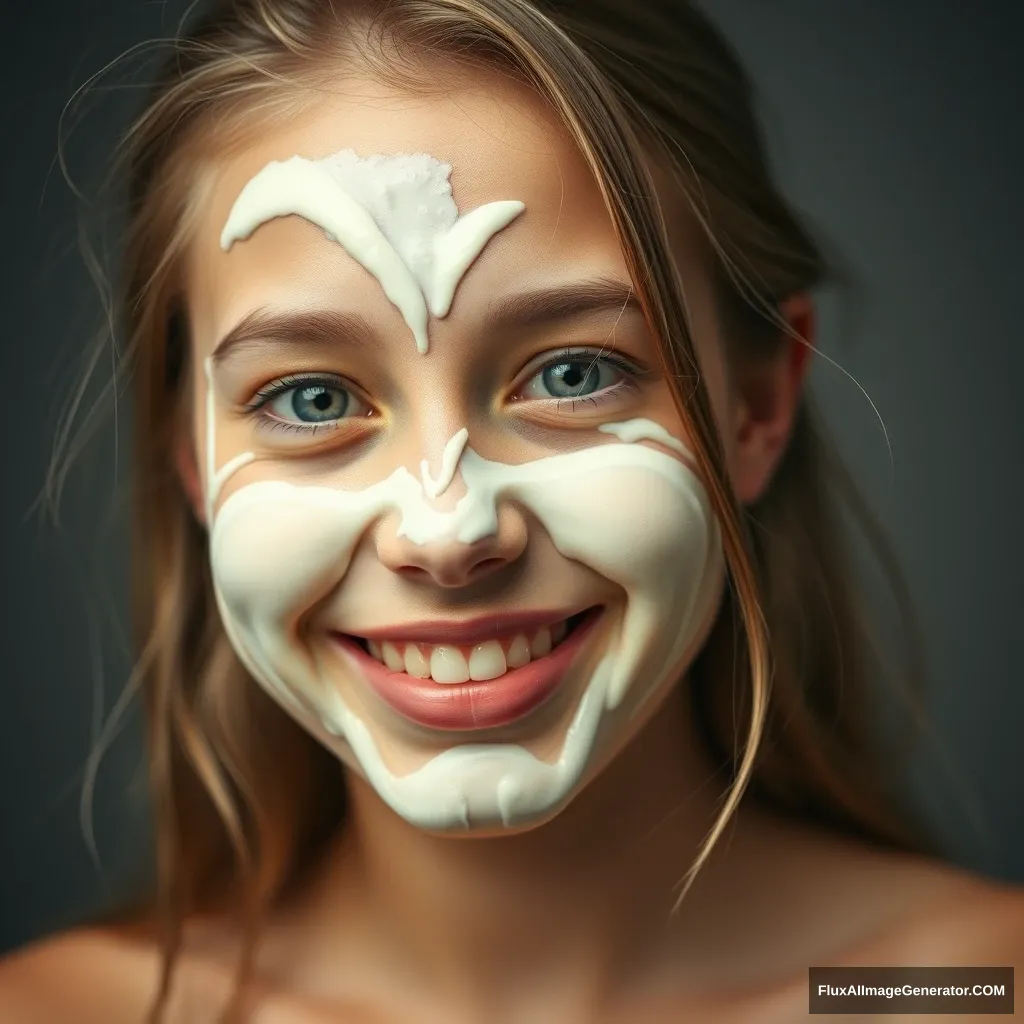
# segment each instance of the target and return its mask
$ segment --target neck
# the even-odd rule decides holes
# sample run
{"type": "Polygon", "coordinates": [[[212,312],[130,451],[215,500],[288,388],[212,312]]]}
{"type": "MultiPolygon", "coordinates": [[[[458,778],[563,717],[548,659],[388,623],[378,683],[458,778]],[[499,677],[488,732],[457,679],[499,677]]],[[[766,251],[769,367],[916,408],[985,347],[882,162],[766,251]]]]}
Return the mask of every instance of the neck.
{"type": "Polygon", "coordinates": [[[613,763],[562,812],[542,827],[498,838],[443,837],[424,833],[397,817],[360,778],[350,781],[350,817],[344,835],[329,859],[311,902],[328,931],[333,929],[324,914],[353,928],[353,901],[358,905],[364,938],[368,921],[418,973],[462,999],[483,1003],[510,991],[522,992],[572,972],[578,987],[605,988],[659,954],[672,940],[672,911],[679,894],[679,884],[696,857],[712,823],[726,779],[716,779],[698,751],[683,684],[613,763]]]}

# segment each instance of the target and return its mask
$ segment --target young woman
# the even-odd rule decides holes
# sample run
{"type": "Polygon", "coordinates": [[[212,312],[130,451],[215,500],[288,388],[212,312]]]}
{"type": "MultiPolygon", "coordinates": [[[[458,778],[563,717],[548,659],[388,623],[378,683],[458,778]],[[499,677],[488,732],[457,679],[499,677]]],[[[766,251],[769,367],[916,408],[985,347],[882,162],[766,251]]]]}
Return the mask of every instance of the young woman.
{"type": "Polygon", "coordinates": [[[236,0],[219,4],[182,40],[128,142],[130,202],[123,317],[136,383],[139,611],[160,866],[152,906],[126,923],[82,930],[19,953],[0,968],[0,1018],[15,1021],[503,1022],[790,1021],[806,1015],[809,965],[1024,964],[1023,896],[932,862],[890,805],[862,703],[866,644],[834,530],[828,458],[802,388],[815,336],[810,293],[826,274],[821,255],[769,178],[744,74],[722,39],[686,2],[593,0],[236,0]]]}

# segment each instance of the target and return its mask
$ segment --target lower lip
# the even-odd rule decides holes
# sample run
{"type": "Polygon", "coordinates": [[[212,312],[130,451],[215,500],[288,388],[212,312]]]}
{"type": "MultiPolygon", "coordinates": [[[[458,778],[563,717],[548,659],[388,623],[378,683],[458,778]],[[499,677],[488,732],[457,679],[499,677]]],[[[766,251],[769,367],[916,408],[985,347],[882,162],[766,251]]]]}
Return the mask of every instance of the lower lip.
{"type": "Polygon", "coordinates": [[[600,609],[595,609],[549,654],[492,680],[467,682],[459,684],[439,684],[430,679],[421,679],[402,672],[394,672],[368,654],[357,642],[346,636],[335,634],[335,639],[357,662],[374,691],[388,706],[408,720],[432,729],[462,731],[490,729],[508,725],[521,719],[545,703],[557,689],[600,615],[600,609]]]}

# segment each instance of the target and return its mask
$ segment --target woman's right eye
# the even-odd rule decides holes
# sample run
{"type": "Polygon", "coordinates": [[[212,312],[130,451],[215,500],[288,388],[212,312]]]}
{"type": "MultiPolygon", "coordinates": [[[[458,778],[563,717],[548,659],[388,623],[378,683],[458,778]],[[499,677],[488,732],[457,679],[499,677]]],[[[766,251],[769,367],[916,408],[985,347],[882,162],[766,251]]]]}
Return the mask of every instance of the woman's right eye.
{"type": "Polygon", "coordinates": [[[250,410],[258,414],[272,426],[301,430],[337,426],[342,420],[367,415],[369,411],[368,405],[350,389],[334,378],[283,378],[261,389],[250,406],[250,410]]]}

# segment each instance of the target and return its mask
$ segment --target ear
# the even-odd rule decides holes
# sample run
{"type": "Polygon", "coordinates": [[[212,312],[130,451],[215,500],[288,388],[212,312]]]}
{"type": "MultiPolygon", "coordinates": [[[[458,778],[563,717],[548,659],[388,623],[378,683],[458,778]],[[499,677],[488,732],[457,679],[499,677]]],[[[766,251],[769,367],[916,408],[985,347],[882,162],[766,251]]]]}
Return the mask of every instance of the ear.
{"type": "Polygon", "coordinates": [[[789,327],[775,355],[752,366],[740,367],[735,376],[736,388],[732,469],[733,485],[738,499],[746,505],[757,501],[765,492],[788,445],[804,385],[816,334],[816,318],[810,296],[800,294],[780,303],[779,311],[789,327]]]}
{"type": "Polygon", "coordinates": [[[200,477],[194,441],[186,430],[180,430],[174,442],[174,454],[175,466],[183,488],[197,520],[201,525],[205,525],[205,506],[202,483],[200,477]]]}

